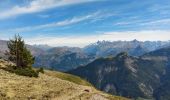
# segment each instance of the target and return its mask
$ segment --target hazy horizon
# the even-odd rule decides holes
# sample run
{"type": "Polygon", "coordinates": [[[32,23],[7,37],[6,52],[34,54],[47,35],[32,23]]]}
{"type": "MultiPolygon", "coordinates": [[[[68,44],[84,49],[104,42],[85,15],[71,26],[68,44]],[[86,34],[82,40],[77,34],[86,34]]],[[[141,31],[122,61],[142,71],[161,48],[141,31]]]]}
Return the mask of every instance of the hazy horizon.
{"type": "MultiPolygon", "coordinates": [[[[112,40],[114,41],[106,40],[100,40],[84,45],[80,46],[76,46],[72,45],[74,46],[62,45],[53,45],[47,44],[43,44],[39,43],[41,44],[37,44],[31,43],[33,44],[29,43],[31,44],[27,43],[27,40],[26,42],[25,40],[26,44],[30,45],[39,46],[43,46],[56,47],[76,47],[83,48],[90,45],[97,44],[97,42],[120,42],[118,41],[125,42],[130,42],[134,41],[145,42],[149,42],[147,41],[152,42],[170,42],[170,40],[163,41],[157,40],[152,41],[148,40],[142,41],[135,39],[131,40],[112,40]]],[[[0,38],[0,40],[4,41],[8,41],[9,39],[6,39],[4,40],[0,38]]],[[[13,38],[9,38],[11,39],[13,38]]]]}

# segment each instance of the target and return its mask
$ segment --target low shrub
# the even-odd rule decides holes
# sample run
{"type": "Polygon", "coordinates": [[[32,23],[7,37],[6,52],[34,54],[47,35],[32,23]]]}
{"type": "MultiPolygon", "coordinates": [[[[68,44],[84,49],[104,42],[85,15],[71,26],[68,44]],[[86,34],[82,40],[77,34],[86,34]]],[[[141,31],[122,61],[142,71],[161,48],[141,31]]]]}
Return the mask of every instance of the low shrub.
{"type": "Polygon", "coordinates": [[[15,73],[19,75],[27,76],[32,77],[38,77],[38,72],[35,71],[35,70],[28,68],[23,68],[25,69],[19,68],[15,70],[14,69],[14,73],[15,73]]]}
{"type": "Polygon", "coordinates": [[[38,74],[39,72],[44,74],[44,67],[43,69],[42,67],[38,69],[37,72],[38,74]]]}
{"type": "Polygon", "coordinates": [[[19,68],[15,66],[10,66],[5,70],[9,70],[8,71],[16,74],[19,75],[31,77],[38,77],[39,73],[30,67],[26,68],[19,68]]]}

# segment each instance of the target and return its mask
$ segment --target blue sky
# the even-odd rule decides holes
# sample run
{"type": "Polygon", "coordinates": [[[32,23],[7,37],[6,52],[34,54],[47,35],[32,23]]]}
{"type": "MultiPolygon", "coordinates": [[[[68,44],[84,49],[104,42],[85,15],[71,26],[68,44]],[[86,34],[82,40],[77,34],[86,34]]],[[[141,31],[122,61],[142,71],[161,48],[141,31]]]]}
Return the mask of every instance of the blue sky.
{"type": "Polygon", "coordinates": [[[31,44],[47,44],[53,46],[77,46],[82,47],[90,43],[95,42],[99,40],[107,40],[111,41],[120,40],[130,40],[137,39],[142,41],[149,40],[153,41],[158,40],[166,41],[165,40],[170,40],[170,0],[0,0],[0,39],[4,39],[6,40],[13,37],[15,34],[19,34],[24,37],[26,43],[31,44]]]}

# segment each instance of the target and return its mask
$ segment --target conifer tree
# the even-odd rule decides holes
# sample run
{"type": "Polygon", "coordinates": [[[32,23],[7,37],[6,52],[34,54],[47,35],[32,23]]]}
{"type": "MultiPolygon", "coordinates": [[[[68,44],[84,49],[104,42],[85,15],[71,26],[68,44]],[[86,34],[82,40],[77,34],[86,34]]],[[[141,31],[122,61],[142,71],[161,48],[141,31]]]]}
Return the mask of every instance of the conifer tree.
{"type": "Polygon", "coordinates": [[[18,68],[26,68],[31,67],[34,62],[34,58],[31,54],[29,50],[27,49],[24,41],[21,36],[17,35],[15,35],[14,39],[11,39],[8,43],[8,47],[9,51],[7,53],[8,56],[10,61],[14,62],[18,68]]]}

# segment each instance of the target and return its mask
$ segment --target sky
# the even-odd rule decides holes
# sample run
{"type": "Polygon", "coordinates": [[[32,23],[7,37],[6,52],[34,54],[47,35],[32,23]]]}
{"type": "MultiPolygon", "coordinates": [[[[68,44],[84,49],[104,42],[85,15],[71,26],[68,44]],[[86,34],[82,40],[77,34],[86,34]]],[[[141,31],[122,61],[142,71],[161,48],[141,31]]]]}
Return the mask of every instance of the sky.
{"type": "Polygon", "coordinates": [[[27,44],[47,44],[51,46],[74,46],[83,47],[91,43],[99,41],[106,40],[111,41],[124,40],[128,41],[136,39],[142,41],[150,40],[151,41],[155,41],[159,40],[164,41],[170,40],[170,0],[0,0],[0,40],[6,40],[11,39],[15,34],[19,34],[23,37],[27,44]]]}

